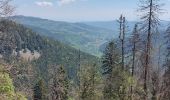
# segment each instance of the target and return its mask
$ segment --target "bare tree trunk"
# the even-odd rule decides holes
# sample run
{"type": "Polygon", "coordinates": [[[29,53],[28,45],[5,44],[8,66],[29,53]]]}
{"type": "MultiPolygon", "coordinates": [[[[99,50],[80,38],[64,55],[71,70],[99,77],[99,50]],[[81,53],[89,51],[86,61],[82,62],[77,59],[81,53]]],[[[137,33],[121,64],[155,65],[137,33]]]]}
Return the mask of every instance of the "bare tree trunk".
{"type": "Polygon", "coordinates": [[[125,35],[125,26],[126,28],[125,23],[125,17],[123,17],[123,32],[122,45],[122,69],[126,68],[125,67],[124,64],[125,66],[124,59],[124,47],[125,35]]]}
{"type": "Polygon", "coordinates": [[[76,71],[77,69],[76,75],[77,73],[78,83],[77,81],[79,88],[80,86],[80,76],[79,76],[81,64],[81,59],[80,61],[81,57],[80,52],[81,52],[79,48],[78,53],[78,62],[77,60],[78,63],[77,67],[76,71]]]}
{"type": "MultiPolygon", "coordinates": [[[[136,42],[134,42],[133,47],[133,56],[132,61],[133,59],[132,66],[132,78],[134,75],[135,62],[136,50],[136,42]]],[[[131,100],[133,100],[133,86],[131,84],[131,100]]]]}
{"type": "Polygon", "coordinates": [[[147,83],[147,79],[149,71],[149,65],[150,59],[150,55],[151,41],[151,30],[152,16],[152,7],[153,5],[152,0],[150,0],[150,8],[149,17],[148,22],[149,20],[148,29],[147,41],[146,54],[145,62],[144,75],[144,90],[146,94],[145,99],[146,100],[147,100],[148,92],[147,83]]]}
{"type": "MultiPolygon", "coordinates": [[[[134,29],[132,34],[132,38],[130,38],[130,42],[132,46],[132,62],[131,73],[132,79],[134,77],[135,67],[135,63],[136,57],[137,47],[139,47],[139,44],[136,43],[139,43],[140,39],[139,38],[138,30],[138,26],[139,25],[135,24],[134,29]]],[[[133,84],[131,84],[130,92],[131,94],[130,99],[133,100],[133,84]]]]}
{"type": "Polygon", "coordinates": [[[125,17],[124,17],[121,15],[119,19],[120,29],[120,33],[119,37],[121,41],[122,57],[122,70],[124,70],[124,47],[125,33],[125,26],[126,28],[125,21],[125,17]]]}
{"type": "MultiPolygon", "coordinates": [[[[122,70],[123,72],[125,67],[124,64],[125,66],[124,57],[124,49],[125,35],[126,22],[125,24],[126,21],[126,18],[121,15],[119,19],[120,29],[120,36],[119,37],[121,42],[122,56],[121,58],[122,62],[122,70]]],[[[123,98],[122,96],[121,100],[124,100],[125,92],[125,90],[123,86],[122,92],[123,98]]],[[[123,79],[122,81],[124,81],[123,79]]]]}

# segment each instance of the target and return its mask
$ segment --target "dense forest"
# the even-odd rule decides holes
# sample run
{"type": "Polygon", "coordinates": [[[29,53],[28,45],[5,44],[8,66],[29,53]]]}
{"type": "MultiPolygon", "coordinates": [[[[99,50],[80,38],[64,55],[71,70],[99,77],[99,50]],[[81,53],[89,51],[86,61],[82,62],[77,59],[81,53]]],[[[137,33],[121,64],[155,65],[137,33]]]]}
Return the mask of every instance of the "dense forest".
{"type": "Polygon", "coordinates": [[[162,8],[163,4],[160,3],[160,0],[140,0],[140,4],[138,10],[140,17],[139,21],[129,23],[125,15],[121,15],[115,23],[117,23],[117,34],[119,35],[112,36],[115,31],[109,28],[103,28],[107,25],[100,27],[99,23],[76,23],[72,23],[42,19],[33,17],[19,16],[12,16],[12,15],[16,8],[11,4],[11,0],[0,0],[0,100],[170,100],[170,60],[170,27],[167,23],[165,28],[160,28],[161,21],[159,17],[163,12],[162,8]],[[94,46],[97,44],[96,39],[100,39],[98,46],[94,46]],[[129,30],[128,25],[134,28],[129,30]]]}

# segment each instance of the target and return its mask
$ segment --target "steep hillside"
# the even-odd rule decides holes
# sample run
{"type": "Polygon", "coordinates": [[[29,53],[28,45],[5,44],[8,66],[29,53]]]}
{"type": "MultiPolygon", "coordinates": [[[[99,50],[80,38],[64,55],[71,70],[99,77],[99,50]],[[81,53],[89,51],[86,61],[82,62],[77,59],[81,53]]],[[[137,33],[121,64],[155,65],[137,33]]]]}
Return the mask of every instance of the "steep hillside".
{"type": "MultiPolygon", "coordinates": [[[[71,23],[59,21],[55,21],[44,19],[37,18],[33,17],[19,16],[14,16],[10,18],[22,24],[23,24],[28,27],[35,31],[41,35],[50,37],[56,39],[77,49],[79,49],[80,47],[81,51],[83,51],[89,53],[96,56],[101,56],[102,54],[101,50],[100,49],[101,45],[105,44],[107,42],[112,38],[117,39],[119,34],[119,26],[117,22],[118,21],[103,21],[89,22],[71,23]]],[[[133,29],[135,23],[138,23],[135,21],[127,21],[127,32],[126,37],[128,37],[131,33],[133,29]]],[[[163,21],[159,22],[161,23],[159,27],[161,30],[165,30],[167,27],[169,23],[168,21],[163,21]]]]}
{"type": "MultiPolygon", "coordinates": [[[[11,21],[1,21],[0,24],[0,33],[1,31],[0,38],[0,51],[1,59],[3,59],[7,62],[13,62],[13,59],[21,60],[30,61],[39,76],[46,80],[48,80],[48,67],[51,65],[64,65],[67,70],[68,74],[70,78],[71,79],[75,78],[76,73],[76,69],[78,65],[79,61],[79,51],[67,45],[65,45],[55,40],[41,36],[29,29],[25,27],[24,26],[11,21]]],[[[87,63],[97,62],[98,58],[82,52],[80,52],[80,60],[82,64],[85,63],[89,62],[87,63]]]]}
{"type": "Polygon", "coordinates": [[[64,43],[66,43],[77,49],[79,49],[80,47],[81,51],[82,51],[95,55],[101,55],[101,53],[99,51],[99,46],[104,43],[109,39],[115,36],[111,34],[114,34],[111,30],[87,25],[82,23],[71,23],[58,21],[54,21],[45,19],[36,18],[32,17],[18,16],[13,16],[15,17],[11,17],[11,19],[28,27],[37,32],[41,35],[44,35],[58,40],[64,43]]]}

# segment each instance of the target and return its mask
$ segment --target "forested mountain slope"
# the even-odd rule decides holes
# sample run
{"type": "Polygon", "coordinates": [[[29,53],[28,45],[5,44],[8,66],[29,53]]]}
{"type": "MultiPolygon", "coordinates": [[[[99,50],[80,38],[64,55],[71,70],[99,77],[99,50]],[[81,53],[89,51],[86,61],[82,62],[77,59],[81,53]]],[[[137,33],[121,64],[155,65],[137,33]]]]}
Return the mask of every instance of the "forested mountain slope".
{"type": "Polygon", "coordinates": [[[37,32],[41,35],[47,36],[58,40],[61,42],[66,43],[77,49],[79,49],[80,47],[81,51],[82,51],[95,55],[101,55],[101,53],[99,50],[99,46],[107,41],[107,40],[114,37],[115,36],[111,37],[111,34],[114,34],[112,31],[108,29],[91,26],[81,23],[71,23],[59,21],[55,21],[44,19],[36,18],[32,17],[20,16],[12,16],[11,19],[28,27],[37,32]]]}
{"type": "Polygon", "coordinates": [[[41,36],[29,29],[22,25],[14,23],[16,22],[10,21],[5,20],[0,22],[0,32],[1,30],[0,39],[0,49],[1,59],[4,59],[7,63],[12,63],[14,59],[20,62],[24,60],[30,62],[37,73],[39,77],[41,77],[47,81],[48,79],[48,67],[51,65],[63,65],[66,69],[70,78],[71,79],[75,78],[76,70],[77,67],[79,63],[79,60],[82,64],[84,63],[88,63],[97,62],[98,58],[94,56],[92,56],[86,53],[80,52],[77,50],[67,45],[65,45],[55,40],[41,36]],[[78,59],[79,57],[79,53],[80,55],[80,60],[78,59]]]}

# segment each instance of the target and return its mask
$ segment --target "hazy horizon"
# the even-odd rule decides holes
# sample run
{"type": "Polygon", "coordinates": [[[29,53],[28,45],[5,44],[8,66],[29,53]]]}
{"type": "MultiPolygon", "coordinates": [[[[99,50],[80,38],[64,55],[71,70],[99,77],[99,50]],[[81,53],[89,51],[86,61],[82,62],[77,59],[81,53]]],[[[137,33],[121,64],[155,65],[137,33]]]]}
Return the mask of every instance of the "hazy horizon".
{"type": "MultiPolygon", "coordinates": [[[[119,19],[105,20],[93,20],[87,21],[89,20],[85,21],[72,21],[62,20],[58,20],[46,18],[45,17],[43,18],[44,17],[33,16],[19,15],[14,15],[10,17],[18,16],[29,17],[30,17],[42,19],[46,20],[57,21],[63,22],[74,23],[82,23],[95,22],[107,22],[116,21],[119,19]]],[[[127,18],[127,21],[132,22],[137,22],[141,20],[128,20],[127,18]]],[[[159,20],[161,21],[165,21],[169,22],[170,20],[170,19],[168,20],[159,20]]]]}
{"type": "MultiPolygon", "coordinates": [[[[115,20],[119,18],[120,14],[122,14],[126,16],[127,20],[131,21],[135,21],[139,20],[138,12],[137,11],[139,3],[139,0],[130,0],[127,2],[126,2],[123,0],[109,0],[105,1],[101,0],[28,0],[14,0],[13,3],[16,7],[15,15],[20,15],[36,17],[58,21],[74,22],[78,22],[105,21],[110,21],[115,20]]],[[[165,9],[165,14],[161,15],[160,18],[161,20],[165,20],[169,21],[170,19],[169,15],[170,9],[169,11],[170,7],[167,5],[170,5],[170,0],[161,0],[161,3],[164,3],[163,9],[165,9]]]]}

